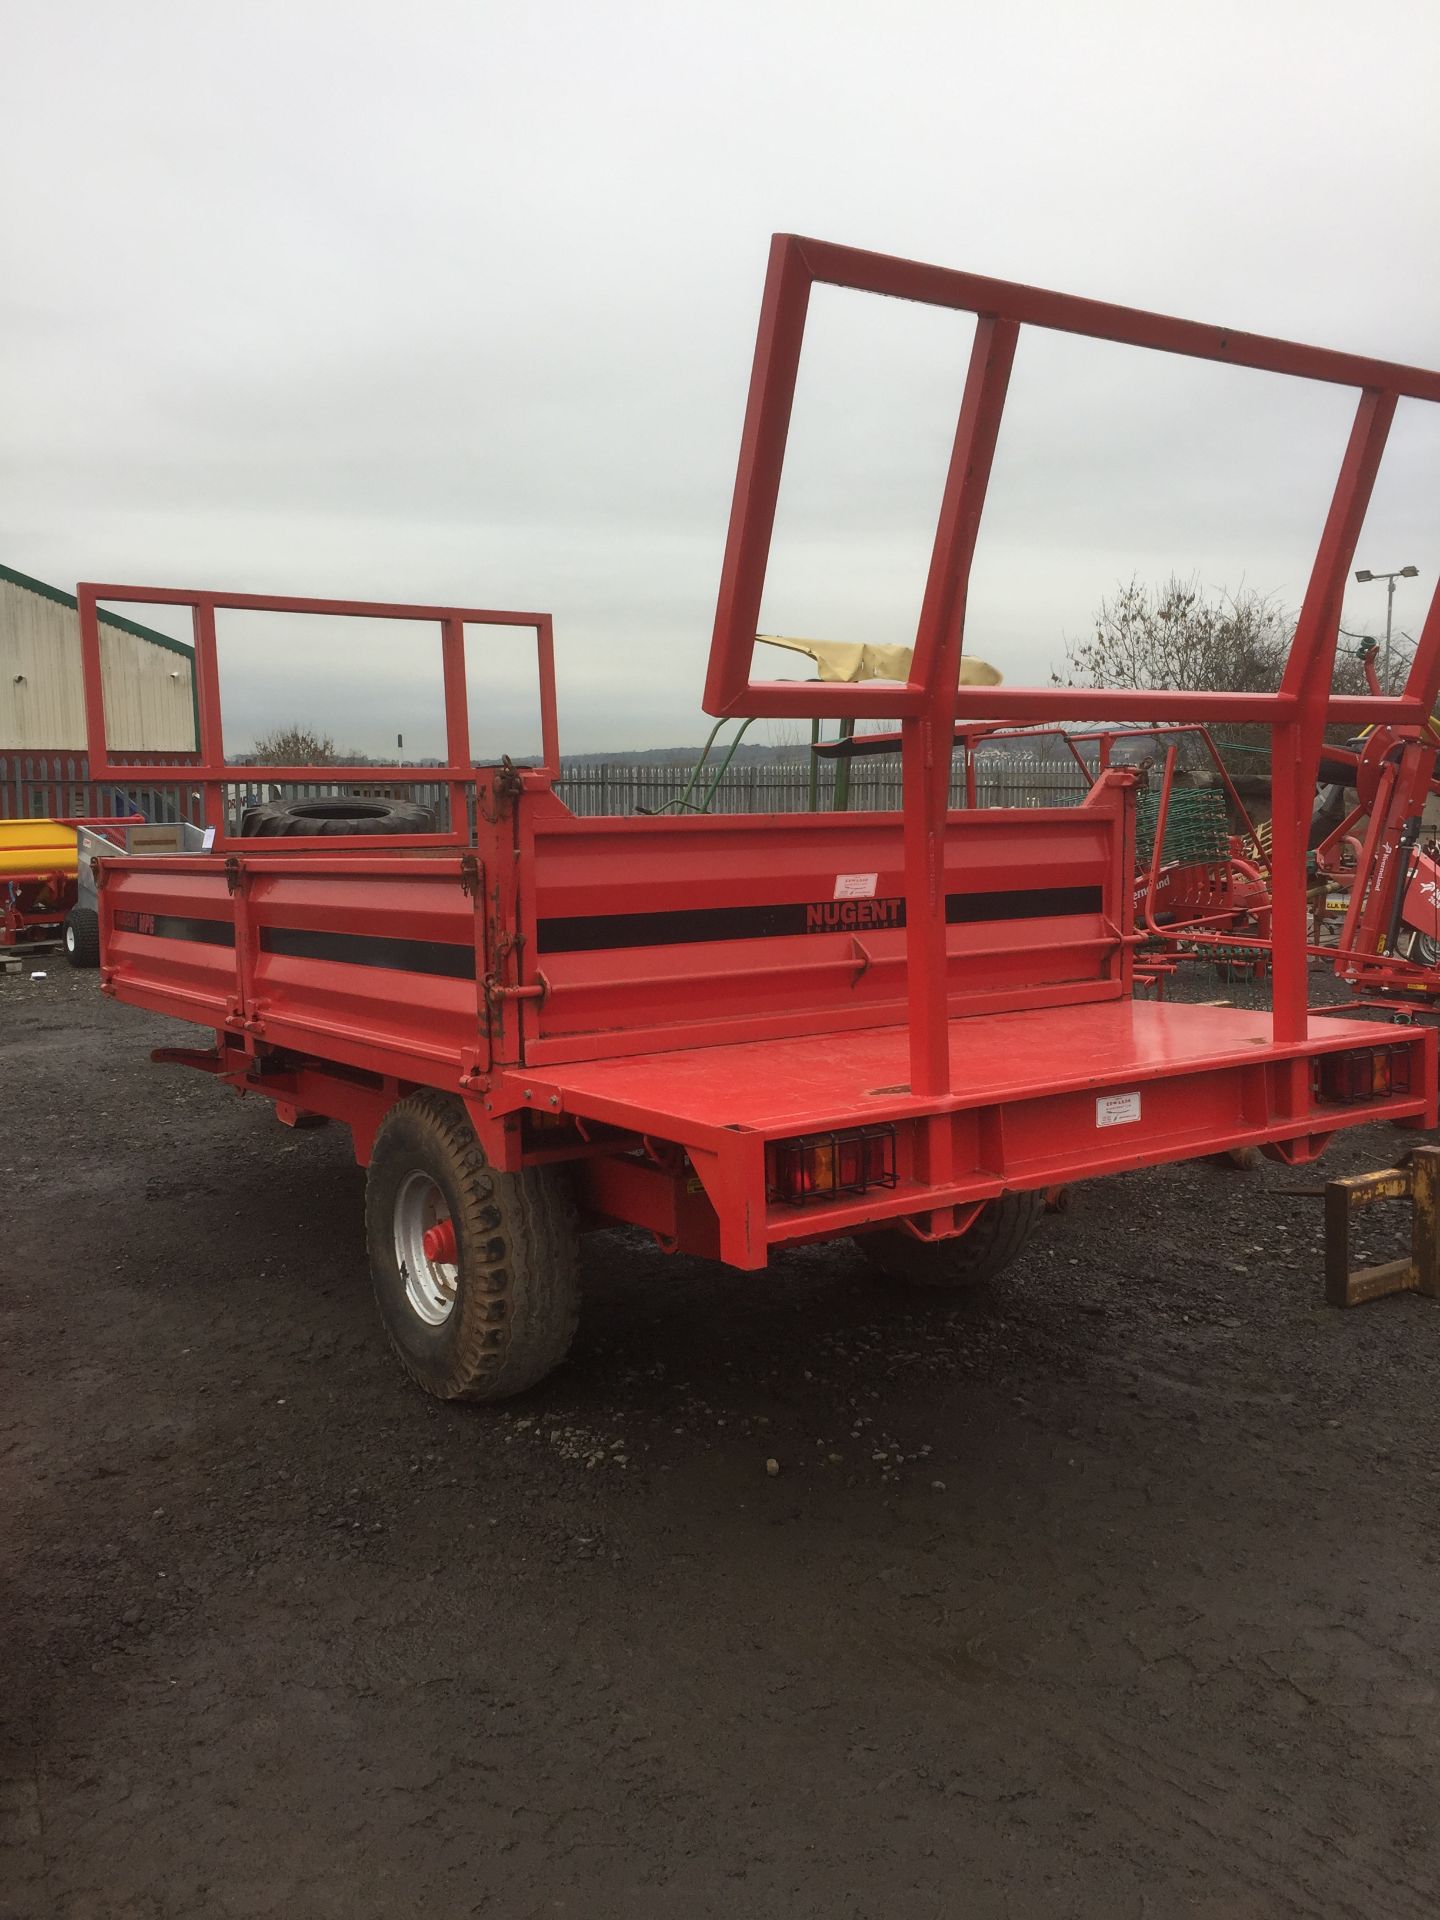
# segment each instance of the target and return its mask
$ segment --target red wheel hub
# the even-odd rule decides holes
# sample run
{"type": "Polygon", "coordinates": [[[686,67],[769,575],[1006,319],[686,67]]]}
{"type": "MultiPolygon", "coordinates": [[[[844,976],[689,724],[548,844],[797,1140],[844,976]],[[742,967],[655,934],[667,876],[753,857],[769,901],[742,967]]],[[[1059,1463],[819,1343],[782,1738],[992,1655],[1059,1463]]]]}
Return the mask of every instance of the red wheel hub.
{"type": "Polygon", "coordinates": [[[431,1262],[439,1264],[458,1264],[458,1253],[453,1220],[448,1218],[426,1229],[422,1237],[422,1244],[425,1255],[431,1262]]]}

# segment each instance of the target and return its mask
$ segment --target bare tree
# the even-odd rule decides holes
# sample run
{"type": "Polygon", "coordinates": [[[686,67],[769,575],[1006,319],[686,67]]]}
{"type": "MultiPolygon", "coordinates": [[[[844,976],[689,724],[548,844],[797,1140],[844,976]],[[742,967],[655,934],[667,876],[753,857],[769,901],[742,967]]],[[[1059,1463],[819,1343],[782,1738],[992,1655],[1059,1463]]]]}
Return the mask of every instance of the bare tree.
{"type": "Polygon", "coordinates": [[[1269,691],[1278,686],[1295,624],[1273,599],[1248,589],[1207,597],[1194,577],[1185,582],[1173,575],[1163,586],[1150,587],[1133,578],[1100,604],[1089,637],[1067,645],[1064,680],[1068,684],[1180,691],[1212,688],[1236,691],[1269,691]]]}
{"type": "MultiPolygon", "coordinates": [[[[1188,581],[1173,575],[1162,586],[1147,586],[1134,577],[1100,604],[1089,637],[1066,645],[1064,673],[1052,675],[1057,684],[1164,691],[1216,690],[1266,693],[1278,689],[1295,631],[1295,618],[1273,598],[1247,588],[1207,595],[1193,575],[1188,581]]],[[[1338,693],[1364,693],[1367,689],[1361,655],[1348,649],[1337,651],[1332,685],[1338,693]]],[[[1227,747],[1252,756],[1255,748],[1268,747],[1268,728],[1236,727],[1216,731],[1227,747]]],[[[1343,738],[1348,728],[1332,729],[1332,737],[1343,738]]]]}
{"type": "Polygon", "coordinates": [[[255,752],[261,762],[278,766],[324,765],[334,763],[336,756],[332,736],[320,734],[303,724],[293,722],[276,728],[255,740],[255,752]]]}

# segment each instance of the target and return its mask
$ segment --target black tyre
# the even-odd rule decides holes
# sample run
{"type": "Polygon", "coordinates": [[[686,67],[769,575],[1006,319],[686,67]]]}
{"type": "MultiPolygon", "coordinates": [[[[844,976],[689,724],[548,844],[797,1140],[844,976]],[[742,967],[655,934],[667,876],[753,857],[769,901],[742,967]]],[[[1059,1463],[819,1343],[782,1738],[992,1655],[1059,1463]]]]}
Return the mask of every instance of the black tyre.
{"type": "Polygon", "coordinates": [[[459,1099],[426,1091],[403,1100],[390,1111],[378,1131],[366,1182],[366,1226],[370,1264],[379,1310],[400,1363],[415,1382],[442,1400],[499,1401],[535,1385],[566,1357],[579,1319],[578,1230],[574,1206],[559,1168],[547,1167],[506,1174],[490,1168],[459,1099]]]}
{"type": "Polygon", "coordinates": [[[340,796],[275,801],[247,809],[242,818],[241,837],[337,836],[342,835],[389,836],[434,832],[436,820],[430,808],[406,801],[340,796]]]}
{"type": "Polygon", "coordinates": [[[878,1274],[886,1280],[938,1289],[961,1288],[980,1284],[1002,1271],[1020,1252],[1044,1211],[1043,1191],[1009,1192],[985,1204],[971,1227],[957,1238],[931,1242],[920,1241],[898,1229],[883,1229],[857,1237],[857,1243],[878,1274]]]}
{"type": "Polygon", "coordinates": [[[71,968],[88,969],[98,967],[100,958],[98,915],[93,910],[78,906],[70,910],[65,920],[63,938],[66,958],[71,968]]]}

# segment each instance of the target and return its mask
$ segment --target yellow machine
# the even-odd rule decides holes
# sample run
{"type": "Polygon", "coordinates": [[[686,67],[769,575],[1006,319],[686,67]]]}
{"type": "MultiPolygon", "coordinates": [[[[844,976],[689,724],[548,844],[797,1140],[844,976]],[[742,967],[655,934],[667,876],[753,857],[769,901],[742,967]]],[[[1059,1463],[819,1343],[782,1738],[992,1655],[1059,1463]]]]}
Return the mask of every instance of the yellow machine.
{"type": "Polygon", "coordinates": [[[0,820],[0,882],[18,878],[32,878],[38,875],[75,875],[78,863],[76,830],[73,826],[51,820],[0,820]]]}
{"type": "Polygon", "coordinates": [[[51,819],[0,820],[0,957],[18,950],[43,947],[64,937],[69,951],[71,915],[77,904],[78,847],[76,826],[51,819]]]}

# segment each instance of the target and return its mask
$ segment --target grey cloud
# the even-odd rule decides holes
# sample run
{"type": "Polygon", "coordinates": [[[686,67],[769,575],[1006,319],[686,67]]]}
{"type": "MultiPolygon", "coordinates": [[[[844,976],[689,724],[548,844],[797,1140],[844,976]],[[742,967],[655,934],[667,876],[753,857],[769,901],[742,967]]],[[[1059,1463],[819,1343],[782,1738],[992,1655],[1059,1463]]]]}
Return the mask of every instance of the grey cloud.
{"type": "MultiPolygon", "coordinates": [[[[152,0],[81,13],[25,0],[7,10],[7,103],[0,129],[0,558],[61,584],[96,576],[295,592],[548,607],[556,614],[564,737],[576,750],[693,740],[768,235],[789,228],[1219,322],[1419,361],[1440,359],[1432,10],[1420,0],[1171,9],[1119,0],[1084,7],[931,5],[538,6],[262,4],[221,11],[152,0]],[[1375,47],[1410,49],[1387,66],[1378,122],[1375,47]]],[[[1023,341],[971,598],[971,642],[1017,678],[1043,678],[1116,578],[1181,572],[1298,601],[1348,424],[1350,396],[1032,335],[1023,341]]],[[[766,606],[766,625],[845,638],[909,639],[963,371],[967,328],[951,315],[818,298],[766,606]]],[[[296,711],[378,750],[424,691],[418,655],[356,638],[336,675],[320,651],[257,635],[233,665],[232,734],[296,711]]],[[[1395,606],[1401,626],[1417,624],[1435,577],[1440,428],[1401,414],[1360,563],[1422,566],[1395,606]]],[[[527,662],[496,660],[481,699],[486,751],[531,744],[527,662]]],[[[1352,589],[1346,624],[1383,624],[1383,589],[1352,589]]]]}

